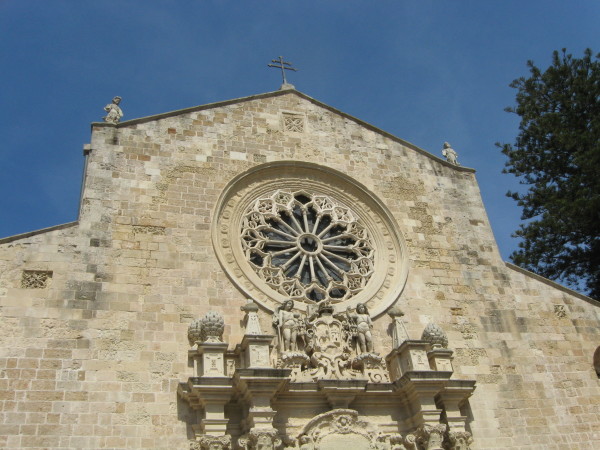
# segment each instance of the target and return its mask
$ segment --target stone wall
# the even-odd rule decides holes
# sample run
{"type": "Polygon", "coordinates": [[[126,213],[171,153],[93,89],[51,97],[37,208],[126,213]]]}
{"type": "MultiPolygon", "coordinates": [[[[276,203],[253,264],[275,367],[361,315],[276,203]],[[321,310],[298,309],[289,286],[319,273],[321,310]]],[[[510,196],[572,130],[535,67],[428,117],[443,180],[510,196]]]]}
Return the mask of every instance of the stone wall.
{"type": "MultiPolygon", "coordinates": [[[[600,437],[600,384],[591,360],[600,342],[600,304],[505,264],[500,257],[472,170],[453,166],[405,142],[294,91],[288,90],[111,125],[94,123],[79,221],[73,224],[0,240],[0,344],[0,446],[8,448],[188,448],[196,414],[177,398],[177,384],[192,375],[188,354],[187,329],[189,322],[213,309],[226,317],[225,336],[232,346],[241,341],[244,295],[230,279],[217,259],[211,238],[214,211],[222,191],[233,178],[257,166],[279,161],[318,163],[354,178],[383,203],[396,221],[408,249],[409,278],[397,304],[404,312],[410,338],[417,339],[430,321],[443,327],[455,352],[454,377],[475,379],[478,387],[465,408],[476,448],[593,448],[600,437]]],[[[385,355],[391,348],[390,319],[384,314],[375,320],[376,350],[385,355]]],[[[269,312],[260,310],[263,329],[271,329],[269,312]]]]}

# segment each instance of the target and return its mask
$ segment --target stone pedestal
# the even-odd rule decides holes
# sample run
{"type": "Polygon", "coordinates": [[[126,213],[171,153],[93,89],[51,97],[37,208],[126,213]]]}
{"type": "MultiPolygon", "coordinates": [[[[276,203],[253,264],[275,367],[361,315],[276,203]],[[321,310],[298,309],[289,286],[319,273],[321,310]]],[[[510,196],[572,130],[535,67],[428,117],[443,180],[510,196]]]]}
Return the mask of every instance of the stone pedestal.
{"type": "Polygon", "coordinates": [[[466,431],[466,425],[467,417],[460,412],[460,408],[469,397],[471,396],[475,389],[475,381],[471,380],[449,380],[447,384],[439,394],[439,398],[443,404],[450,432],[454,432],[461,433],[466,431]]]}
{"type": "Polygon", "coordinates": [[[453,372],[452,361],[453,351],[448,349],[440,348],[434,348],[427,353],[428,359],[431,369],[435,371],[448,372],[453,372]]]}
{"type": "Polygon", "coordinates": [[[225,405],[231,400],[233,392],[232,379],[225,377],[216,377],[212,378],[204,377],[191,377],[187,383],[180,385],[179,390],[180,395],[195,409],[202,409],[204,412],[204,416],[198,425],[194,425],[193,429],[197,438],[199,438],[204,435],[213,436],[225,436],[228,423],[228,419],[225,416],[225,405]]]}
{"type": "Polygon", "coordinates": [[[225,368],[225,354],[227,350],[228,344],[220,342],[218,343],[213,343],[206,342],[202,343],[198,343],[198,349],[190,351],[190,355],[193,356],[196,376],[201,377],[224,377],[226,373],[225,368]]]}
{"type": "Polygon", "coordinates": [[[405,340],[399,347],[391,351],[386,358],[390,372],[391,381],[397,380],[409,372],[418,371],[430,371],[431,369],[427,354],[430,348],[430,344],[424,341],[418,340],[405,340]]]}
{"type": "Polygon", "coordinates": [[[241,345],[241,349],[243,353],[243,364],[244,368],[257,369],[272,368],[270,358],[270,345],[274,337],[273,335],[252,335],[246,334],[243,338],[241,345]]]}
{"type": "Polygon", "coordinates": [[[291,371],[286,369],[242,369],[237,371],[234,377],[234,382],[237,388],[241,393],[245,402],[248,404],[248,414],[245,426],[249,430],[269,430],[273,429],[273,419],[275,412],[271,406],[271,402],[276,392],[282,388],[287,382],[291,371]]]}
{"type": "Polygon", "coordinates": [[[225,436],[228,421],[225,417],[225,405],[230,401],[233,390],[231,378],[226,377],[225,356],[228,344],[221,342],[203,342],[197,344],[197,349],[189,352],[194,361],[194,370],[197,376],[189,379],[184,391],[184,398],[188,397],[188,401],[197,408],[203,409],[204,417],[198,425],[192,426],[197,438],[203,435],[217,437],[225,436]]]}

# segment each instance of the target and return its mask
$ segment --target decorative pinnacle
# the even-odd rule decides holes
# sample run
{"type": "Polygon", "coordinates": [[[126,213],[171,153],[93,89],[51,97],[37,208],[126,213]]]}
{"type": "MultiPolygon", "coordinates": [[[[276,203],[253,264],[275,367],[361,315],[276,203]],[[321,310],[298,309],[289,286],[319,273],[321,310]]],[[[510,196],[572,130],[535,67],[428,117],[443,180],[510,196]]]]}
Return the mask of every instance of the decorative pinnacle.
{"type": "Polygon", "coordinates": [[[288,84],[286,79],[285,70],[297,71],[298,69],[294,68],[290,62],[285,62],[282,56],[278,56],[280,58],[270,61],[275,64],[268,64],[268,67],[278,68],[281,69],[283,82],[281,89],[285,89],[294,88],[294,85],[288,84]]]}

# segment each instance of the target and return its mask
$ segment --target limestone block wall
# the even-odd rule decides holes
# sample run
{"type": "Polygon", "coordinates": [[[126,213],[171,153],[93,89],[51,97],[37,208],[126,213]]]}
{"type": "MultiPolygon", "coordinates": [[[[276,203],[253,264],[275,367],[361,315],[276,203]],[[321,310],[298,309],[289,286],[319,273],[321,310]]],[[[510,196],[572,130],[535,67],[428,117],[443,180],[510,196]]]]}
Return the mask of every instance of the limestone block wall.
{"type": "MultiPolygon", "coordinates": [[[[394,218],[407,244],[409,265],[408,279],[399,300],[411,338],[418,339],[426,324],[433,321],[446,330],[454,355],[455,378],[477,379],[477,389],[465,409],[477,448],[592,448],[600,438],[600,381],[593,370],[592,357],[600,342],[600,304],[507,265],[501,260],[472,170],[448,164],[407,143],[296,92],[288,90],[111,125],[93,124],[79,222],[39,232],[0,240],[0,448],[187,448],[197,414],[177,399],[177,384],[193,374],[188,358],[187,328],[190,321],[214,309],[226,318],[225,336],[232,349],[242,338],[240,307],[247,301],[219,264],[211,239],[214,211],[222,191],[233,178],[252,168],[277,161],[318,163],[354,178],[382,202],[394,218]]],[[[385,355],[390,349],[389,318],[384,314],[375,320],[376,350],[385,355]]],[[[271,327],[268,311],[260,310],[263,330],[271,327]]]]}

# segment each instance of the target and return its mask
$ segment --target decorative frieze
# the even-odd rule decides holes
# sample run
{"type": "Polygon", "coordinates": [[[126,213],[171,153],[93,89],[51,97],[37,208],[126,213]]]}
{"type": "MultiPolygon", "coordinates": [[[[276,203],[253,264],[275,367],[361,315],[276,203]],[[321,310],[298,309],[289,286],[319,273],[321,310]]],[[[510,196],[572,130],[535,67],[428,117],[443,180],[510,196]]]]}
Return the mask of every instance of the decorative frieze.
{"type": "Polygon", "coordinates": [[[293,132],[302,133],[304,130],[304,116],[297,114],[283,113],[282,115],[283,123],[283,127],[285,131],[289,132],[293,132]]]}

